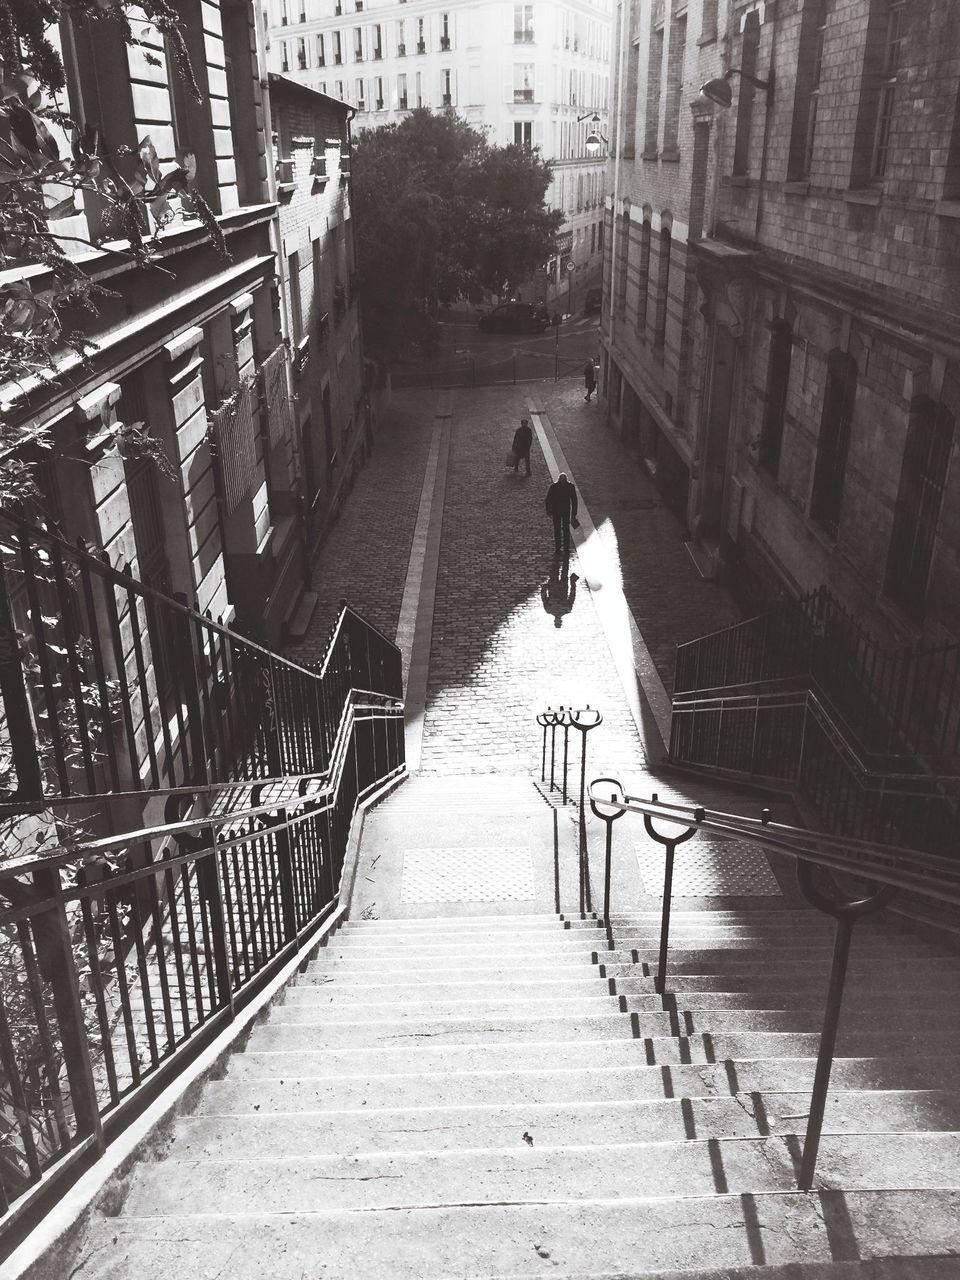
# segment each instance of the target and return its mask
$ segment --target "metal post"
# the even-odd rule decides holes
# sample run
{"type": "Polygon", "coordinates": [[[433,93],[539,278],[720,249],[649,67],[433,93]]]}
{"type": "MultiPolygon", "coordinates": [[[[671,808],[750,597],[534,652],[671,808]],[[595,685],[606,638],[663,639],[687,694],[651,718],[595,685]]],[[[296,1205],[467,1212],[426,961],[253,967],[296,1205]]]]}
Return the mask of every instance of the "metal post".
{"type": "Polygon", "coordinates": [[[611,778],[598,778],[592,785],[599,789],[608,783],[613,789],[609,801],[613,812],[608,812],[599,806],[607,803],[606,800],[599,802],[591,798],[591,811],[604,822],[606,827],[605,838],[605,859],[604,908],[603,921],[609,935],[610,923],[611,870],[612,860],[612,826],[626,811],[623,807],[624,790],[618,780],[611,778]]]}
{"type": "MultiPolygon", "coordinates": [[[[662,834],[654,828],[652,815],[644,814],[644,823],[647,833],[658,843],[665,847],[665,867],[661,927],[658,962],[658,972],[655,982],[655,991],[659,994],[663,994],[666,987],[666,971],[668,951],[673,870],[676,846],[690,839],[697,832],[697,825],[690,827],[680,835],[662,834]]],[[[694,819],[697,824],[705,818],[705,810],[701,807],[694,809],[694,819]]],[[[658,803],[657,793],[651,795],[651,803],[658,803]]],[[[669,819],[673,825],[677,825],[677,819],[669,819]]]]}
{"type": "Polygon", "coordinates": [[[570,722],[569,713],[564,717],[563,730],[564,735],[563,748],[563,786],[562,795],[563,803],[566,804],[567,800],[567,782],[568,760],[568,749],[570,722]]]}
{"type": "Polygon", "coordinates": [[[837,920],[831,971],[807,1126],[804,1139],[801,1167],[798,1185],[800,1190],[807,1191],[812,1188],[835,1049],[851,941],[855,921],[852,917],[840,916],[837,920]]]}
{"type": "MultiPolygon", "coordinates": [[[[550,787],[551,793],[555,788],[555,743],[556,731],[559,721],[556,713],[548,713],[551,717],[551,756],[550,779],[550,787]]],[[[563,709],[561,706],[561,713],[563,709]]]]}

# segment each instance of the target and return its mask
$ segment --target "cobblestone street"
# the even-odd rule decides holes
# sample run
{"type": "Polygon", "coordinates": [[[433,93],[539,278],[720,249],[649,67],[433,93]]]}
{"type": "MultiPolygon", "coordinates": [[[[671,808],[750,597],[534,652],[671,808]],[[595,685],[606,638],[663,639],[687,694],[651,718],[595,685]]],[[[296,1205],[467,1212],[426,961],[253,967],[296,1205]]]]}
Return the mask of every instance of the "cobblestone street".
{"type": "MultiPolygon", "coordinates": [[[[450,448],[442,497],[442,520],[423,735],[421,772],[458,774],[539,770],[541,739],[534,717],[546,705],[590,704],[602,708],[606,722],[591,738],[591,765],[630,773],[642,770],[651,744],[642,745],[593,598],[622,575],[624,591],[664,685],[670,690],[676,641],[715,629],[738,615],[724,590],[702,581],[683,546],[681,529],[650,481],[604,423],[599,405],[585,403],[579,379],[560,382],[487,387],[448,393],[450,448]],[[551,477],[538,439],[533,442],[531,479],[515,475],[503,466],[517,424],[533,408],[544,413],[564,452],[582,501],[587,503],[602,549],[599,562],[595,547],[585,569],[583,555],[572,554],[568,571],[579,580],[560,580],[543,500],[551,477]]],[[[309,636],[294,651],[307,658],[319,655],[342,596],[389,635],[395,635],[430,443],[440,400],[434,391],[398,392],[377,436],[376,450],[314,562],[314,586],[321,596],[309,636]]]]}

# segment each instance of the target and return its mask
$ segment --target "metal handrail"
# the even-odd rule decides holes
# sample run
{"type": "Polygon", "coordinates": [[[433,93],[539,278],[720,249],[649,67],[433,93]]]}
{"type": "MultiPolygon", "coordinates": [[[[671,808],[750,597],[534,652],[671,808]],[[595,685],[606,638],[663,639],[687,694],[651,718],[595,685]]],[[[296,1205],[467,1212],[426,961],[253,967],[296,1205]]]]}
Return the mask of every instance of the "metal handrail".
{"type": "MultiPolygon", "coordinates": [[[[587,705],[583,708],[548,708],[536,716],[536,722],[543,729],[541,782],[546,783],[546,749],[547,729],[551,734],[550,791],[556,790],[555,777],[556,731],[563,729],[563,772],[562,803],[567,804],[567,784],[570,729],[575,729],[581,734],[580,777],[578,812],[578,854],[580,909],[581,913],[588,909],[590,893],[585,821],[587,739],[589,733],[603,722],[602,712],[587,705]]],[[[559,900],[559,880],[557,890],[559,900]]]]}
{"type": "Polygon", "coordinates": [[[677,846],[701,832],[745,840],[795,860],[800,891],[812,905],[836,919],[836,933],[809,1114],[798,1181],[801,1191],[812,1188],[834,1053],[853,929],[859,919],[887,905],[897,891],[905,889],[939,902],[960,905],[960,859],[864,840],[852,839],[772,822],[768,808],[757,819],[710,810],[702,806],[660,802],[655,793],[648,799],[626,793],[617,778],[604,777],[590,782],[589,793],[592,812],[605,823],[605,861],[604,926],[610,930],[610,890],[613,823],[627,813],[641,814],[647,833],[664,848],[665,862],[656,992],[666,993],[673,870],[677,846]],[[868,889],[853,897],[831,878],[835,871],[868,883],[868,889]],[[828,873],[830,889],[817,881],[815,869],[828,873]],[[654,825],[657,818],[670,829],[663,830],[654,825]]]}

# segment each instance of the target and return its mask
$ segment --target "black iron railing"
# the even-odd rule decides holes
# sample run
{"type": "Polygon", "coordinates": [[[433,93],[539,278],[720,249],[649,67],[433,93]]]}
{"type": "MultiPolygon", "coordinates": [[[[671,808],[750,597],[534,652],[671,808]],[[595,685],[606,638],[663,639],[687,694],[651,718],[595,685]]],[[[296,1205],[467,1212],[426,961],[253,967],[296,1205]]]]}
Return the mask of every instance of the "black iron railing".
{"type": "Polygon", "coordinates": [[[881,645],[840,603],[825,586],[795,601],[783,602],[758,616],[677,647],[674,694],[706,693],[788,679],[804,680],[844,719],[866,752],[899,756],[916,754],[932,763],[936,772],[950,772],[942,764],[960,755],[960,643],[954,642],[892,650],[881,645]]]}
{"type": "Polygon", "coordinates": [[[35,811],[60,801],[213,782],[321,773],[326,767],[349,690],[365,689],[399,698],[402,694],[400,656],[395,646],[348,607],[340,614],[323,663],[308,667],[284,659],[134,578],[127,563],[119,570],[81,544],[72,547],[49,531],[8,514],[0,514],[0,695],[3,705],[0,733],[0,813],[35,811]]]}
{"type": "MultiPolygon", "coordinates": [[[[571,730],[580,734],[580,748],[578,822],[578,856],[580,909],[581,913],[591,908],[585,819],[587,743],[589,733],[603,722],[603,713],[588,706],[584,708],[549,708],[535,717],[542,730],[541,782],[547,784],[548,735],[549,739],[549,792],[560,791],[563,805],[568,801],[568,772],[571,730]],[[559,757],[562,751],[562,787],[557,781],[557,774],[561,766],[559,757]],[[563,734],[559,745],[557,739],[558,733],[563,734]]],[[[559,862],[557,862],[557,908],[559,912],[559,862]]],[[[556,818],[555,814],[555,856],[557,853],[556,818]]]]}
{"type": "Polygon", "coordinates": [[[651,799],[626,794],[619,780],[599,777],[589,784],[591,811],[605,823],[604,926],[610,931],[612,824],[627,813],[641,814],[648,835],[665,849],[662,916],[655,990],[666,994],[669,982],[669,941],[673,873],[678,847],[700,832],[749,842],[762,849],[789,856],[796,862],[799,889],[812,905],[836,919],[835,940],[810,1107],[798,1179],[800,1190],[812,1189],[843,998],[846,973],[856,921],[886,906],[900,889],[940,902],[960,905],[960,860],[910,849],[822,834],[770,821],[769,810],[756,820],[686,805],[659,803],[655,795],[651,799]],[[845,873],[864,886],[856,896],[838,886],[832,873],[845,873]]]}
{"type": "Polygon", "coordinates": [[[0,1240],[6,1246],[17,1231],[26,1206],[53,1195],[56,1178],[71,1177],[90,1161],[315,932],[336,906],[345,849],[356,805],[403,770],[403,711],[399,700],[357,689],[348,690],[324,775],[217,786],[168,794],[168,813],[190,812],[185,820],[79,845],[40,859],[22,858],[0,865],[0,958],[0,1214],[0,1240]]]}

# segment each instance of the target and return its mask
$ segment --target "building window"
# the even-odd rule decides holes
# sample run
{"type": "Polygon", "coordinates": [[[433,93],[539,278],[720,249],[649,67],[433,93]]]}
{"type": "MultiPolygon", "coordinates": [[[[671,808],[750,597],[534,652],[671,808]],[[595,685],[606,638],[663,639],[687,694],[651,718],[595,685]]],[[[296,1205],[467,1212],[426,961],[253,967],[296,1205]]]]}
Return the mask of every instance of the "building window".
{"type": "Polygon", "coordinates": [[[449,22],[449,14],[445,12],[441,14],[441,31],[440,46],[442,51],[449,51],[451,46],[449,22]]]}
{"type": "Polygon", "coordinates": [[[822,64],[826,23],[826,0],[806,0],[801,21],[793,115],[788,162],[788,177],[792,180],[804,179],[810,172],[817,121],[822,71],[822,64]]]}
{"type": "Polygon", "coordinates": [[[658,285],[656,307],[654,342],[657,347],[663,347],[665,341],[670,261],[672,242],[671,231],[667,228],[662,228],[660,233],[659,252],[658,285]]]}
{"type": "Polygon", "coordinates": [[[756,90],[746,77],[756,75],[757,57],[760,39],[760,19],[758,10],[753,10],[746,15],[744,24],[740,65],[743,73],[738,80],[739,85],[733,167],[734,175],[746,175],[749,169],[751,128],[752,124],[753,106],[756,90]]]}
{"type": "Polygon", "coordinates": [[[641,337],[645,336],[647,307],[649,291],[649,279],[652,229],[650,219],[645,217],[642,224],[641,231],[637,317],[637,329],[641,337]]]}
{"type": "Polygon", "coordinates": [[[759,447],[759,464],[775,478],[778,472],[782,444],[792,353],[792,327],[786,320],[778,319],[772,324],[764,414],[759,447]]]}
{"type": "Polygon", "coordinates": [[[363,62],[363,35],[362,28],[354,28],[354,58],[355,62],[363,62]]]}
{"type": "Polygon", "coordinates": [[[836,349],[828,357],[827,376],[818,442],[810,516],[833,537],[837,536],[857,385],[857,365],[851,356],[836,349]]]}
{"type": "Polygon", "coordinates": [[[280,44],[281,60],[281,70],[286,73],[290,71],[288,45],[286,41],[282,41],[280,44]]]}
{"type": "Polygon", "coordinates": [[[915,620],[922,620],[954,433],[954,418],[942,404],[922,395],[912,401],[885,575],[883,592],[915,620]]]}
{"type": "Polygon", "coordinates": [[[644,155],[650,157],[656,156],[658,146],[661,93],[661,83],[664,43],[664,34],[661,2],[659,6],[660,18],[660,25],[651,32],[648,58],[646,108],[644,139],[644,155]]]}
{"type": "Polygon", "coordinates": [[[877,111],[877,120],[872,159],[871,174],[874,179],[882,179],[886,173],[895,102],[897,75],[900,65],[902,47],[905,4],[904,0],[891,0],[888,10],[887,25],[877,111]]]}
{"type": "Polygon", "coordinates": [[[416,99],[417,107],[421,109],[424,105],[424,102],[422,90],[422,74],[419,72],[416,73],[416,99]]]}
{"type": "Polygon", "coordinates": [[[307,69],[307,48],[305,39],[301,37],[297,39],[297,64],[299,69],[303,70],[307,69]]]}
{"type": "Polygon", "coordinates": [[[290,303],[292,330],[293,343],[299,343],[303,336],[303,322],[300,275],[300,254],[296,252],[288,256],[288,288],[290,303]]]}
{"type": "Polygon", "coordinates": [[[534,101],[534,86],[535,68],[534,64],[514,64],[513,101],[517,103],[534,101]]]}
{"type": "Polygon", "coordinates": [[[288,4],[287,0],[281,0],[280,10],[281,12],[281,25],[284,26],[288,25],[289,21],[288,10],[288,4]]]}
{"type": "Polygon", "coordinates": [[[374,109],[381,112],[384,108],[383,80],[382,77],[376,77],[374,82],[375,94],[375,100],[374,109]]]}
{"type": "Polygon", "coordinates": [[[442,106],[451,106],[453,101],[452,84],[452,73],[450,69],[444,69],[442,72],[442,106]]]}
{"type": "Polygon", "coordinates": [[[376,24],[373,29],[374,35],[374,41],[373,56],[374,60],[381,60],[383,56],[382,35],[382,28],[380,24],[376,24]]]}
{"type": "Polygon", "coordinates": [[[342,40],[341,33],[338,31],[333,33],[333,43],[334,65],[341,65],[343,60],[342,53],[342,40]]]}
{"type": "Polygon", "coordinates": [[[516,121],[514,124],[514,145],[521,147],[528,150],[532,148],[532,122],[528,121],[516,121]]]}
{"type": "Polygon", "coordinates": [[[598,224],[597,251],[602,253],[604,244],[605,223],[601,220],[598,224]]]}
{"type": "Polygon", "coordinates": [[[671,19],[670,30],[670,42],[668,51],[667,82],[664,118],[663,148],[665,152],[676,153],[678,145],[680,111],[685,71],[685,63],[687,20],[685,14],[671,19]]]}
{"type": "Polygon", "coordinates": [[[364,82],[362,78],[357,78],[355,82],[355,99],[358,110],[362,111],[366,110],[364,86],[364,82]]]}
{"type": "Polygon", "coordinates": [[[534,39],[533,4],[514,5],[514,43],[532,43],[534,39]]]}
{"type": "Polygon", "coordinates": [[[399,20],[397,24],[397,56],[405,56],[406,52],[405,37],[405,24],[404,20],[399,20]]]}
{"type": "Polygon", "coordinates": [[[625,315],[629,264],[629,254],[630,226],[629,211],[625,210],[621,217],[620,240],[620,257],[619,274],[617,280],[617,310],[621,315],[625,315]]]}
{"type": "Polygon", "coordinates": [[[421,54],[426,53],[425,30],[425,18],[418,18],[418,29],[417,52],[421,54]]]}
{"type": "Polygon", "coordinates": [[[407,78],[406,74],[399,74],[397,79],[398,93],[398,108],[405,111],[408,107],[407,78]]]}

